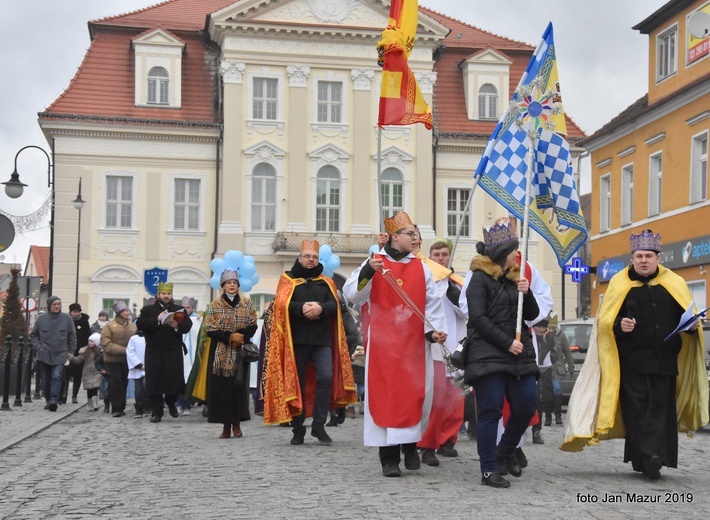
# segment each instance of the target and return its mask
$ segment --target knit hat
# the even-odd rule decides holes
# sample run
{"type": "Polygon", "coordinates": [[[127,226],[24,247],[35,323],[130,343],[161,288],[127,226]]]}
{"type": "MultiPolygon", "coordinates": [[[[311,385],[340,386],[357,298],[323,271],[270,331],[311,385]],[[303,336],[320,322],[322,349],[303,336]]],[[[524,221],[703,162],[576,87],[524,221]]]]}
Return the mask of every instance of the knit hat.
{"type": "Polygon", "coordinates": [[[61,299],[57,296],[50,296],[47,300],[47,308],[48,310],[51,309],[51,305],[56,301],[61,301],[61,299]]]}
{"type": "Polygon", "coordinates": [[[98,317],[99,317],[103,316],[107,318],[109,317],[109,313],[108,310],[104,309],[100,311],[99,310],[98,317]]]}
{"type": "Polygon", "coordinates": [[[128,308],[126,304],[123,300],[117,300],[113,305],[113,309],[116,315],[120,314],[122,312],[128,308]]]}
{"type": "Polygon", "coordinates": [[[100,342],[101,336],[99,333],[94,333],[90,335],[89,340],[90,341],[92,341],[96,346],[100,346],[100,342]]]}
{"type": "Polygon", "coordinates": [[[224,269],[220,277],[220,287],[224,285],[227,281],[234,280],[238,283],[238,274],[235,270],[229,269],[224,269]]]}
{"type": "Polygon", "coordinates": [[[181,303],[183,307],[191,306],[194,309],[196,305],[196,301],[193,297],[184,296],[182,299],[181,303]]]}
{"type": "Polygon", "coordinates": [[[82,310],[82,309],[79,303],[72,303],[69,307],[69,311],[76,311],[81,312],[82,310]]]}

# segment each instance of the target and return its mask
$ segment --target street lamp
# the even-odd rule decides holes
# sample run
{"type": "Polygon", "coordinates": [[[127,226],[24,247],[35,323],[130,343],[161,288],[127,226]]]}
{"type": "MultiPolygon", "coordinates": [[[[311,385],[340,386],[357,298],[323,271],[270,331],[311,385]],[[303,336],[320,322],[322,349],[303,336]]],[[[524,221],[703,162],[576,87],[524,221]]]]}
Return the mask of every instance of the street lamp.
{"type": "Polygon", "coordinates": [[[78,302],[79,274],[80,250],[80,243],[81,221],[81,211],[84,206],[85,202],[82,198],[81,193],[81,189],[82,179],[80,176],[79,188],[77,198],[73,201],[73,205],[75,209],[77,209],[79,213],[78,218],[77,245],[76,273],[76,280],[75,297],[74,302],[78,302]]]}
{"type": "Polygon", "coordinates": [[[51,151],[52,157],[41,147],[34,145],[28,145],[23,147],[16,153],[14,161],[14,169],[9,181],[0,184],[4,185],[6,195],[11,198],[19,198],[23,193],[24,187],[28,186],[19,180],[19,174],[17,171],[17,160],[20,153],[29,148],[34,148],[39,150],[46,156],[48,163],[48,185],[51,189],[50,233],[49,268],[47,290],[48,288],[48,296],[52,295],[54,252],[54,230],[55,208],[54,171],[53,167],[54,149],[54,139],[52,139],[51,151]]]}

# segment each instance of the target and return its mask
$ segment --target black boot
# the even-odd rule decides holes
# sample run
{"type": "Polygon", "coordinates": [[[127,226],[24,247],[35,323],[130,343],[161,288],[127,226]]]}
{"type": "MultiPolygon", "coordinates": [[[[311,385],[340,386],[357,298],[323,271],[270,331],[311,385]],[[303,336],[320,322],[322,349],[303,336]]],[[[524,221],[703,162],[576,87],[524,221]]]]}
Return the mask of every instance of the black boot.
{"type": "Polygon", "coordinates": [[[555,421],[556,425],[563,425],[562,417],[561,400],[561,395],[555,395],[553,399],[553,407],[555,415],[555,421]]]}
{"type": "Polygon", "coordinates": [[[331,427],[337,427],[339,423],[338,420],[337,413],[336,409],[331,409],[330,412],[330,419],[326,425],[326,426],[331,427]]]}
{"type": "Polygon", "coordinates": [[[346,408],[344,407],[341,407],[337,408],[337,424],[341,424],[344,423],[346,416],[346,408]]]}
{"type": "Polygon", "coordinates": [[[552,417],[550,412],[548,412],[544,414],[545,416],[544,426],[551,426],[552,417]]]}

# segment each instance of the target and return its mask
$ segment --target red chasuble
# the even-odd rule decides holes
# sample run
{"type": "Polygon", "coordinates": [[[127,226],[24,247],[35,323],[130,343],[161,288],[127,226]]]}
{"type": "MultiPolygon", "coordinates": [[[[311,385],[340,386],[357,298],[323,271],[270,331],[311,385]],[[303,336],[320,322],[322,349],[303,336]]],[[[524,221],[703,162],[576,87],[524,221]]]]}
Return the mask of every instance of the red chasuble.
{"type": "MultiPolygon", "coordinates": [[[[426,348],[423,323],[378,272],[372,279],[369,309],[370,329],[368,352],[367,396],[370,413],[377,426],[388,428],[402,428],[414,426],[421,421],[425,394],[426,348]]],[[[412,260],[407,263],[394,262],[383,256],[384,268],[390,269],[400,285],[421,312],[425,313],[426,295],[426,286],[423,265],[419,260],[412,260]]]]}

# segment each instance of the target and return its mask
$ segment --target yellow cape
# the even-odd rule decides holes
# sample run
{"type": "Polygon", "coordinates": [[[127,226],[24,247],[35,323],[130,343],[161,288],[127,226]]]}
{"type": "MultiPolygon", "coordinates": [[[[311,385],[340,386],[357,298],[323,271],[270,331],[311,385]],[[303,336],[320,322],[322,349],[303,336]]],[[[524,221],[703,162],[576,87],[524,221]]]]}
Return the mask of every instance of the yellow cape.
{"type": "MultiPolygon", "coordinates": [[[[569,403],[563,443],[559,448],[564,451],[580,451],[587,445],[597,444],[601,440],[625,437],[625,432],[619,404],[620,370],[617,348],[613,331],[614,321],[629,290],[642,285],[640,281],[632,281],[628,275],[628,270],[624,269],[611,279],[590,338],[590,343],[583,367],[575,384],[569,403]]],[[[678,358],[678,369],[676,398],[678,431],[690,434],[708,423],[708,383],[704,360],[703,335],[700,331],[694,335],[681,332],[682,346],[678,358]]],[[[692,299],[685,280],[668,269],[659,264],[659,275],[651,281],[649,285],[662,285],[685,310],[690,304],[692,299]]]]}

